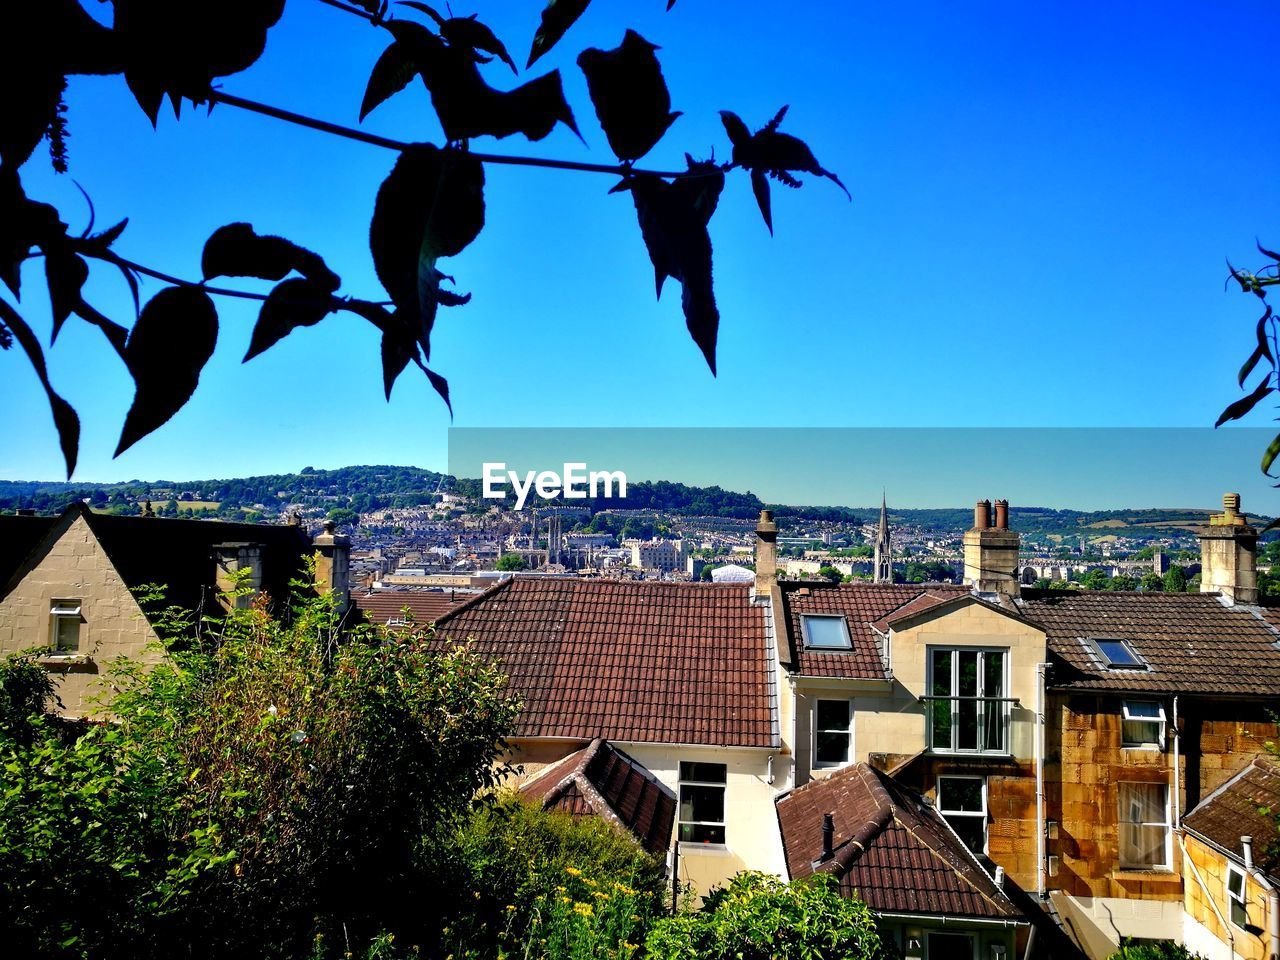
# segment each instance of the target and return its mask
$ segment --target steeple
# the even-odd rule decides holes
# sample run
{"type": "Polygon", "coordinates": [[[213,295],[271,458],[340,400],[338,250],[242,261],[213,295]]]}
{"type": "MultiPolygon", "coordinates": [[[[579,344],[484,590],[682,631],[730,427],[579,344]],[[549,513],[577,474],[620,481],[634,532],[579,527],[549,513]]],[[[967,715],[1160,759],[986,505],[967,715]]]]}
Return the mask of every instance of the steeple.
{"type": "Polygon", "coordinates": [[[893,583],[891,542],[887,511],[887,500],[882,492],[882,505],[880,513],[878,534],[874,547],[874,563],[873,580],[877,583],[893,583]]]}

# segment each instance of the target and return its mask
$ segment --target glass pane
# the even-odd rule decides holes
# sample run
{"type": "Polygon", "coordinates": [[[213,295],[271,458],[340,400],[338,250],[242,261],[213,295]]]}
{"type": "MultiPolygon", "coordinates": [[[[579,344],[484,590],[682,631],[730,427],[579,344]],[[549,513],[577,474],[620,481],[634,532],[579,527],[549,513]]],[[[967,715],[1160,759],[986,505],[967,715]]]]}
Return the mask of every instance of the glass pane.
{"type": "Polygon", "coordinates": [[[721,787],[711,787],[683,785],[680,788],[680,821],[689,821],[722,823],[724,819],[724,799],[725,789],[721,787]]]}
{"type": "Polygon", "coordinates": [[[56,617],[56,646],[58,650],[76,650],[79,645],[79,634],[80,622],[78,618],[68,617],[56,617]]]}
{"type": "Polygon", "coordinates": [[[1122,736],[1124,745],[1158,745],[1160,737],[1160,724],[1147,721],[1122,721],[1122,736]]]}
{"type": "Polygon", "coordinates": [[[717,825],[693,824],[681,824],[679,836],[681,842],[723,844],[725,840],[725,827],[717,825]]]}
{"type": "Polygon", "coordinates": [[[1230,914],[1232,924],[1241,928],[1245,928],[1248,924],[1248,916],[1246,906],[1240,901],[1235,899],[1231,899],[1230,904],[1230,914]]]}
{"type": "Polygon", "coordinates": [[[811,647],[846,649],[850,648],[851,644],[844,618],[833,616],[802,616],[806,644],[811,647]]]}
{"type": "Polygon", "coordinates": [[[818,732],[816,736],[816,762],[823,764],[839,764],[847,762],[848,756],[849,737],[847,733],[835,732],[818,732]]]}
{"type": "Polygon", "coordinates": [[[990,751],[1002,751],[1006,749],[1005,743],[1006,717],[1006,705],[1000,701],[982,701],[983,721],[983,745],[982,749],[990,751]]]}
{"type": "Polygon", "coordinates": [[[963,750],[976,750],[979,744],[978,735],[978,718],[979,702],[975,700],[957,700],[956,704],[957,714],[956,749],[963,750]]]}
{"type": "Polygon", "coordinates": [[[932,717],[931,744],[933,748],[941,750],[952,749],[952,701],[946,699],[929,701],[932,717]]]}
{"type": "Polygon", "coordinates": [[[932,687],[931,694],[935,696],[949,696],[953,693],[951,687],[952,673],[952,652],[945,650],[934,650],[932,654],[932,687]]]}
{"type": "Polygon", "coordinates": [[[1123,640],[1113,639],[1103,639],[1094,641],[1110,666],[1122,666],[1127,667],[1140,666],[1142,662],[1137,659],[1123,640]]]}
{"type": "Polygon", "coordinates": [[[983,655],[984,674],[983,679],[983,696],[990,697],[1003,697],[1004,657],[1003,653],[987,651],[983,655]]]}
{"type": "Polygon", "coordinates": [[[1136,867],[1166,867],[1166,841],[1168,830],[1163,826],[1145,826],[1127,823],[1120,826],[1121,856],[1122,865],[1136,867]]]}
{"type": "Polygon", "coordinates": [[[1231,894],[1237,897],[1242,896],[1243,886],[1243,874],[1232,871],[1228,875],[1228,889],[1231,894]]]}
{"type": "Polygon", "coordinates": [[[850,725],[850,703],[846,700],[818,700],[816,709],[818,730],[847,730],[850,725]]]}
{"type": "Polygon", "coordinates": [[[1159,703],[1152,701],[1125,701],[1124,706],[1127,713],[1130,717],[1139,718],[1148,718],[1159,719],[1161,716],[1161,709],[1159,703]]]}
{"type": "Polygon", "coordinates": [[[969,778],[943,777],[938,780],[938,809],[948,812],[960,811],[971,812],[984,812],[982,782],[979,778],[969,778]]]}
{"type": "Polygon", "coordinates": [[[684,781],[698,781],[712,783],[726,783],[727,768],[726,764],[681,761],[680,766],[680,779],[684,781]]]}
{"type": "Polygon", "coordinates": [[[985,818],[981,816],[946,816],[945,818],[962,841],[974,852],[983,853],[985,846],[985,818]]]}
{"type": "Polygon", "coordinates": [[[974,937],[964,934],[929,932],[928,937],[928,954],[929,960],[972,960],[975,955],[974,944],[974,937]]]}
{"type": "Polygon", "coordinates": [[[1121,823],[1149,823],[1162,824],[1166,823],[1167,787],[1162,784],[1121,783],[1119,787],[1120,806],[1119,817],[1121,823]]]}
{"type": "Polygon", "coordinates": [[[978,696],[978,667],[979,651],[957,651],[958,665],[957,694],[963,696],[978,696]]]}

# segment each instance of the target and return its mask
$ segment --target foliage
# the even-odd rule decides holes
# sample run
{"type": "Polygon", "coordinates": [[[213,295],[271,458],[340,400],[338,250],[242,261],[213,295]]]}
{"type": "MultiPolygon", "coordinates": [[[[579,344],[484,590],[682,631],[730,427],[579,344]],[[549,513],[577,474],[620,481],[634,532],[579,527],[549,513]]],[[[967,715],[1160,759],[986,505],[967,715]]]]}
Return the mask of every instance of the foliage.
{"type": "Polygon", "coordinates": [[[887,956],[871,913],[863,902],[841,896],[835,879],[826,873],[788,883],[758,872],[743,872],[706,898],[703,908],[696,912],[681,912],[657,922],[645,945],[651,960],[811,960],[816,957],[836,957],[865,960],[887,956]]]}
{"type": "Polygon", "coordinates": [[[519,800],[509,799],[490,810],[478,811],[461,833],[457,878],[463,901],[447,931],[443,948],[459,959],[513,955],[554,958],[631,956],[662,909],[667,885],[662,861],[644,852],[632,838],[597,817],[575,818],[563,813],[543,811],[519,800]]]}
{"type": "Polygon", "coordinates": [[[1171,940],[1135,940],[1126,938],[1121,941],[1119,950],[1111,955],[1107,960],[1205,960],[1202,956],[1189,950],[1183,945],[1171,940]]]}
{"type": "Polygon", "coordinates": [[[821,566],[817,572],[817,576],[833,583],[839,583],[843,576],[839,570],[831,566],[821,566]]]}
{"type": "MultiPolygon", "coordinates": [[[[0,74],[11,94],[0,109],[0,278],[19,299],[22,264],[39,250],[52,305],[51,344],[71,315],[99,328],[135,383],[135,396],[117,444],[116,456],[171,419],[190,400],[219,337],[216,295],[248,297],[263,303],[244,359],[250,361],[300,328],[314,326],[332,314],[350,312],[379,331],[385,394],[412,362],[449,406],[449,383],[427,365],[438,308],[463,306],[471,297],[448,288],[440,260],[458,256],[474,241],[486,223],[484,163],[501,161],[620,176],[615,192],[630,192],[660,293],[666,276],[680,282],[686,326],[714,376],[720,318],[712,282],[712,247],[708,228],[729,170],[746,170],[770,233],[769,177],[795,189],[799,172],[840,180],[821,166],[803,141],[779,131],[786,106],[753,135],[734,113],[720,111],[733,153],[729,163],[687,157],[684,171],[644,171],[635,167],[677,120],[654,44],[629,29],[615,50],[587,49],[576,59],[616,165],[491,155],[471,149],[470,141],[480,137],[543,139],[559,124],[580,135],[557,68],[507,90],[491,85],[484,69],[497,62],[519,73],[504,43],[477,17],[444,16],[427,3],[354,0],[333,5],[385,32],[389,43],[371,70],[357,120],[419,80],[427,90],[447,143],[392,141],[235,96],[214,81],[240,73],[259,61],[286,0],[231,0],[218,4],[162,4],[155,0],[112,0],[112,25],[98,24],[76,0],[21,5],[7,20],[0,74]],[[238,108],[398,151],[399,156],[376,195],[369,234],[371,259],[390,302],[339,295],[342,280],[319,255],[281,237],[259,235],[251,223],[235,220],[214,231],[203,247],[200,282],[188,281],[130,261],[114,250],[128,220],[95,234],[92,222],[76,236],[53,207],[26,196],[18,172],[47,135],[56,170],[67,170],[64,93],[69,75],[120,75],[153,125],[166,98],[178,117],[183,102],[238,108]],[[131,329],[102,315],[84,299],[93,263],[120,271],[133,293],[138,316],[131,329]],[[273,283],[266,293],[209,286],[223,275],[273,283]],[[143,306],[138,301],[139,273],[169,283],[143,306]]],[[[79,416],[51,384],[40,339],[12,304],[0,299],[0,350],[19,344],[45,390],[70,478],[75,469],[80,436],[79,416]]],[[[546,55],[587,7],[588,0],[549,0],[532,43],[527,65],[546,55]]]]}
{"type": "MultiPolygon", "coordinates": [[[[22,955],[86,957],[302,956],[319,933],[327,944],[364,943],[391,933],[402,943],[429,945],[438,934],[443,891],[450,887],[441,856],[457,823],[508,771],[497,759],[519,706],[504,695],[496,668],[459,647],[435,653],[419,642],[362,629],[339,642],[337,611],[330,597],[296,602],[288,625],[271,620],[259,609],[240,610],[169,647],[168,657],[150,670],[124,660],[112,672],[114,721],[71,730],[49,717],[36,717],[29,742],[0,728],[0,757],[7,788],[0,796],[0,924],[6,942],[22,955]]],[[[5,703],[29,698],[30,674],[9,661],[1,671],[5,703]]]]}
{"type": "Polygon", "coordinates": [[[529,565],[522,555],[516,554],[505,554],[496,561],[495,568],[499,571],[504,571],[515,572],[527,570],[529,565]]]}
{"type": "Polygon", "coordinates": [[[1176,564],[1170,566],[1169,570],[1163,575],[1163,588],[1165,592],[1177,593],[1186,592],[1188,588],[1188,578],[1184,568],[1176,564]]]}

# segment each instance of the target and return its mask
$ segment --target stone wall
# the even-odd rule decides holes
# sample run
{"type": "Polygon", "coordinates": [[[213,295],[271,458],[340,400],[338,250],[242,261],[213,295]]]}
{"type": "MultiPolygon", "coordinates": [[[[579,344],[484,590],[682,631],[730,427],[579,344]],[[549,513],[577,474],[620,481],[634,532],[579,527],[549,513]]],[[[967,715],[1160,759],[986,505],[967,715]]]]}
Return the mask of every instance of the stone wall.
{"type": "Polygon", "coordinates": [[[1227,860],[1222,854],[1190,835],[1185,836],[1186,857],[1196,868],[1186,870],[1184,908],[1189,918],[1204,928],[1220,943],[1226,946],[1230,941],[1236,956],[1245,960],[1266,960],[1268,955],[1267,930],[1269,904],[1267,894],[1252,876],[1246,878],[1245,890],[1248,903],[1248,929],[1242,929],[1231,923],[1226,890],[1227,860]],[[1226,928],[1219,918],[1218,911],[1227,922],[1226,928]],[[1216,912],[1210,900],[1218,907],[1216,912]]]}

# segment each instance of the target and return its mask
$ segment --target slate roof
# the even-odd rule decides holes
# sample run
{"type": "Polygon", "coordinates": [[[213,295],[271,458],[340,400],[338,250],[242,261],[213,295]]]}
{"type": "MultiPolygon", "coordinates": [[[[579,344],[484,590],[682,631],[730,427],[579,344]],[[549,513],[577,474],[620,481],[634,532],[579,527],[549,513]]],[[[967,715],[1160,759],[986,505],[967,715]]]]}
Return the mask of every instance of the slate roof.
{"type": "Polygon", "coordinates": [[[1252,836],[1254,863],[1272,878],[1280,882],[1280,850],[1275,842],[1276,828],[1274,816],[1261,813],[1258,808],[1263,805],[1273,811],[1280,810],[1280,763],[1260,755],[1183,817],[1183,826],[1233,855],[1238,861],[1243,862],[1243,852],[1240,842],[1240,836],[1252,836]]]}
{"type": "Polygon", "coordinates": [[[437,620],[437,642],[474,638],[474,651],[498,659],[524,703],[515,736],[757,747],[778,746],[775,679],[764,609],[750,601],[750,585],[632,581],[596,581],[519,576],[506,580],[437,620]]]}
{"type": "Polygon", "coordinates": [[[924,914],[1019,921],[1025,917],[935,810],[923,798],[884,773],[859,762],[820,780],[812,780],[775,801],[790,878],[809,876],[817,870],[837,875],[843,895],[861,897],[875,912],[924,914]],[[822,822],[826,813],[834,815],[833,858],[815,867],[813,861],[822,854],[822,822]]]}
{"type": "MultiPolygon", "coordinates": [[[[263,590],[281,604],[290,592],[290,581],[302,575],[305,557],[311,552],[311,543],[303,528],[297,526],[233,523],[219,521],[120,516],[93,513],[83,503],[75,503],[57,518],[34,518],[49,521],[42,536],[27,551],[0,586],[0,598],[11,592],[43,553],[49,537],[59,535],[78,515],[83,517],[127,586],[131,588],[150,583],[166,585],[165,603],[198,611],[212,602],[216,591],[216,564],[213,546],[225,543],[255,543],[262,548],[263,590]]],[[[0,517],[0,541],[16,526],[13,521],[33,518],[0,517]]]]}
{"type": "Polygon", "coordinates": [[[945,584],[892,584],[854,583],[834,585],[809,582],[784,581],[781,585],[784,605],[790,629],[791,663],[801,675],[828,677],[885,679],[887,672],[877,628],[883,634],[894,615],[916,612],[969,593],[968,586],[945,584]],[[805,650],[800,617],[805,614],[844,614],[853,647],[850,651],[805,650]]]}
{"type": "Polygon", "coordinates": [[[460,592],[453,590],[414,590],[410,591],[376,591],[362,594],[352,593],[352,601],[370,623],[403,625],[406,609],[417,627],[428,627],[450,610],[477,595],[473,592],[460,592]]]}
{"type": "Polygon", "coordinates": [[[1055,688],[1125,692],[1149,692],[1280,697],[1280,636],[1267,624],[1258,608],[1222,605],[1216,593],[1186,593],[1024,590],[1020,610],[1046,629],[1052,667],[1049,683],[1055,688]],[[1146,671],[1108,669],[1086,638],[1127,640],[1149,667],[1146,671]]]}
{"type": "Polygon", "coordinates": [[[651,853],[662,854],[669,848],[675,820],[676,795],[642,765],[618,748],[597,738],[591,744],[548,768],[521,787],[522,797],[539,803],[544,810],[557,809],[577,816],[596,815],[631,833],[643,847],[651,853]]]}

